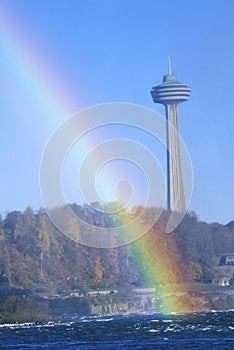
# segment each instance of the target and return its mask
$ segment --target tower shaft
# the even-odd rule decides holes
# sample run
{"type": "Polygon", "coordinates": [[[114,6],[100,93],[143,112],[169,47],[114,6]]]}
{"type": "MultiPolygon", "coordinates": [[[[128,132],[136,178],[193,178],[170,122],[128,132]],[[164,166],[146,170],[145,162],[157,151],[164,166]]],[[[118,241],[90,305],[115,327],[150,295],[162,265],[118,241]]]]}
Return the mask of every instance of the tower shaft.
{"type": "Polygon", "coordinates": [[[171,64],[169,58],[168,63],[168,74],[164,75],[162,83],[152,88],[151,93],[154,102],[159,103],[164,105],[166,109],[167,129],[167,208],[173,211],[182,212],[187,209],[185,191],[185,187],[183,173],[182,158],[180,140],[179,120],[178,113],[178,104],[187,101],[190,96],[191,90],[189,86],[178,81],[176,75],[171,72],[171,64]]]}
{"type": "Polygon", "coordinates": [[[180,136],[178,113],[178,104],[166,104],[167,132],[167,209],[174,211],[181,212],[186,209],[185,190],[184,182],[182,161],[180,141],[179,134],[180,136]]]}

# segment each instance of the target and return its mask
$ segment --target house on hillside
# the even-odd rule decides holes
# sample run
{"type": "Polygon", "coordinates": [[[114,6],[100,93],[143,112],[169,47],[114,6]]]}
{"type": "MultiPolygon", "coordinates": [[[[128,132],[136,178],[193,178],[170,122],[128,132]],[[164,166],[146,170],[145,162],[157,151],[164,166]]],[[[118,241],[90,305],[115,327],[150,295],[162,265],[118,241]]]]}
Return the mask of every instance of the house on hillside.
{"type": "Polygon", "coordinates": [[[232,282],[234,275],[234,253],[227,253],[217,254],[218,265],[216,268],[216,275],[214,279],[213,280],[213,284],[215,284],[221,286],[229,286],[232,282]]]}

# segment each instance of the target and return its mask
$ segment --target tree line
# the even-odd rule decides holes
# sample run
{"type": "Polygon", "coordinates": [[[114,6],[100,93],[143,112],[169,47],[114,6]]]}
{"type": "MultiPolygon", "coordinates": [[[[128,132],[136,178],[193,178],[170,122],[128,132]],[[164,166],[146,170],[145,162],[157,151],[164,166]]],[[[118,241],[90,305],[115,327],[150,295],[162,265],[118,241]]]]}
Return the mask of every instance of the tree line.
{"type": "MultiPolygon", "coordinates": [[[[29,206],[24,212],[18,211],[10,211],[0,222],[0,273],[6,275],[12,288],[27,288],[42,291],[46,290],[61,292],[65,290],[76,290],[82,293],[90,289],[109,288],[127,289],[131,287],[139,287],[149,285],[161,285],[167,283],[210,283],[214,277],[217,263],[216,255],[225,252],[234,252],[234,221],[225,226],[217,223],[209,224],[200,221],[194,213],[187,213],[182,222],[172,234],[165,233],[166,224],[170,213],[164,209],[159,219],[145,235],[130,244],[116,248],[108,249],[99,249],[86,246],[80,244],[62,234],[51,222],[45,210],[41,209],[36,213],[29,206]],[[157,271],[149,276],[148,271],[157,271]]],[[[119,221],[128,222],[138,215],[143,208],[139,206],[134,208],[129,212],[119,208],[118,203],[109,203],[109,209],[118,208],[114,214],[107,214],[107,208],[102,208],[100,204],[96,202],[95,206],[70,204],[74,212],[92,225],[100,228],[104,227],[108,228],[115,227],[119,221]]],[[[67,206],[52,209],[60,216],[61,220],[72,223],[67,206]]],[[[146,219],[155,214],[155,208],[146,208],[146,219]]],[[[89,234],[85,230],[81,225],[79,235],[89,234]]]]}

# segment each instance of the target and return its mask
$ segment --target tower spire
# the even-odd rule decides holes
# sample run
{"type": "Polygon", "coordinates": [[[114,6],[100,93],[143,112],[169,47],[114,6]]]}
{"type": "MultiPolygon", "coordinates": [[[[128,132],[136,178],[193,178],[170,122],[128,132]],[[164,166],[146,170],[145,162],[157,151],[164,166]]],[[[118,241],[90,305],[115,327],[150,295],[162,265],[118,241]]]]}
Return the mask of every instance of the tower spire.
{"type": "Polygon", "coordinates": [[[169,55],[168,58],[168,75],[169,75],[173,74],[171,72],[171,60],[169,55]]]}

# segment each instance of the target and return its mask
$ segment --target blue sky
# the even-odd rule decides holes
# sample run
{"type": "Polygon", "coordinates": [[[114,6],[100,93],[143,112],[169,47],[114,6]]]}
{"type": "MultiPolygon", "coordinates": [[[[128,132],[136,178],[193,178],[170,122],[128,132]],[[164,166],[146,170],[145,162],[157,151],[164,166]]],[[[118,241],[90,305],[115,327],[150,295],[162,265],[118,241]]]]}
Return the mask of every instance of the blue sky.
{"type": "MultiPolygon", "coordinates": [[[[179,80],[190,85],[192,89],[190,101],[180,105],[180,117],[181,133],[190,152],[194,171],[194,189],[190,209],[195,210],[201,220],[226,223],[234,219],[234,165],[233,160],[234,138],[233,102],[234,60],[234,26],[233,17],[234,3],[230,0],[185,1],[153,0],[112,0],[85,0],[0,0],[0,43],[1,55],[0,59],[1,163],[0,181],[1,185],[0,211],[3,213],[8,210],[23,210],[28,204],[36,210],[42,205],[39,186],[39,167],[43,150],[51,134],[65,118],[84,108],[97,104],[118,101],[135,103],[154,109],[164,115],[163,106],[153,104],[149,93],[152,87],[160,83],[167,70],[167,55],[172,57],[172,70],[176,73],[179,80]]],[[[158,156],[165,169],[165,155],[162,149],[158,156]]]]}

